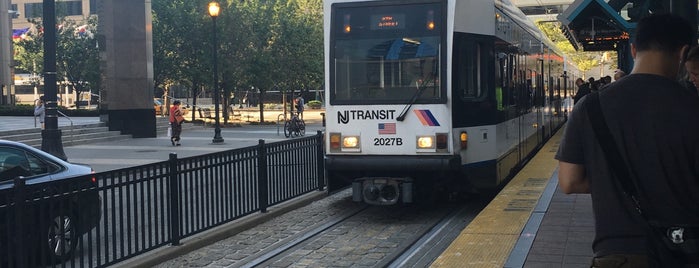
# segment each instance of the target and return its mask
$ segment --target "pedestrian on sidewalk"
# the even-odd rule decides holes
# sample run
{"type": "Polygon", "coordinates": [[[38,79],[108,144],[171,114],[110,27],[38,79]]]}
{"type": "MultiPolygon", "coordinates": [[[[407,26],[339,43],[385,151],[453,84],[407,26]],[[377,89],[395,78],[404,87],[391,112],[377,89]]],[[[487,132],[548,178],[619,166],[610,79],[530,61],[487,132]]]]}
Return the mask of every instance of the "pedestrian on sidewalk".
{"type": "Polygon", "coordinates": [[[170,141],[173,146],[180,146],[180,138],[182,130],[182,123],[184,122],[184,118],[181,111],[180,106],[181,102],[179,100],[175,100],[172,107],[170,108],[169,119],[170,124],[172,129],[171,134],[170,141]]]}
{"type": "Polygon", "coordinates": [[[574,100],[574,104],[578,102],[581,98],[590,93],[590,87],[589,83],[584,82],[583,78],[578,78],[575,83],[578,88],[576,94],[573,99],[574,100]]]}
{"type": "Polygon", "coordinates": [[[296,98],[294,102],[296,107],[299,118],[303,119],[303,115],[304,109],[305,101],[301,94],[299,94],[297,98],[296,98]]]}
{"type": "MultiPolygon", "coordinates": [[[[594,256],[591,267],[681,267],[685,264],[697,261],[686,255],[674,255],[670,258],[664,258],[666,233],[657,236],[651,225],[657,222],[694,225],[699,223],[699,143],[699,124],[695,121],[699,116],[699,98],[687,91],[677,80],[683,53],[693,41],[694,33],[690,24],[678,15],[664,14],[645,17],[638,22],[635,37],[631,49],[635,64],[631,73],[596,93],[592,93],[581,99],[571,113],[558,151],[555,158],[559,160],[559,186],[566,193],[590,193],[595,221],[595,237],[592,245],[594,256]],[[597,138],[603,128],[594,120],[602,120],[608,127],[611,138],[602,140],[597,138]],[[592,119],[588,116],[599,102],[600,116],[592,119]],[[630,196],[634,190],[641,198],[638,204],[630,196]],[[620,156],[616,158],[610,151],[617,148],[620,156]],[[624,181],[630,181],[634,187],[626,187],[624,181]],[[624,176],[622,169],[628,171],[628,176],[624,176]]],[[[679,240],[683,238],[680,231],[679,240]]]]}
{"type": "Polygon", "coordinates": [[[45,127],[45,110],[44,97],[42,94],[39,99],[35,101],[34,116],[39,118],[40,124],[41,122],[41,128],[44,129],[45,127]]]}

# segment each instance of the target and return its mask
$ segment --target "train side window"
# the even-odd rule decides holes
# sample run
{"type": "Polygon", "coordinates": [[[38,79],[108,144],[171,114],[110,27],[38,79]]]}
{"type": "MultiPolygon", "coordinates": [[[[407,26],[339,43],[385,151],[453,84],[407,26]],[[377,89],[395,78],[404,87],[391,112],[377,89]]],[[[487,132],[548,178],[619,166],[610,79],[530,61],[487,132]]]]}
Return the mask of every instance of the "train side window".
{"type": "Polygon", "coordinates": [[[481,100],[485,95],[487,85],[486,81],[487,69],[485,58],[488,54],[488,47],[484,41],[470,38],[463,36],[455,36],[454,46],[453,81],[454,94],[461,94],[462,98],[469,100],[481,100]]]}
{"type": "Polygon", "coordinates": [[[513,74],[515,70],[514,62],[515,57],[511,54],[500,52],[496,52],[497,57],[495,60],[495,96],[498,110],[502,111],[507,109],[507,107],[514,105],[514,94],[513,90],[515,84],[513,74]]]}

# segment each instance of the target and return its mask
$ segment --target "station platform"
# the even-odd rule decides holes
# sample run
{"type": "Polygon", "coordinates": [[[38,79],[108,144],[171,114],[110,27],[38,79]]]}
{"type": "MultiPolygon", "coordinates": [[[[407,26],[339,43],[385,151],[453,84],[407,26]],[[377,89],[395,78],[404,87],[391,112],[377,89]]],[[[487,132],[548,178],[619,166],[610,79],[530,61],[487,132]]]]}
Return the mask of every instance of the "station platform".
{"type": "Polygon", "coordinates": [[[594,237],[594,222],[590,194],[579,194],[565,195],[558,187],[557,165],[558,161],[553,158],[558,149],[563,132],[561,128],[491,202],[460,234],[433,264],[432,267],[590,267],[592,255],[592,241],[594,237]]]}

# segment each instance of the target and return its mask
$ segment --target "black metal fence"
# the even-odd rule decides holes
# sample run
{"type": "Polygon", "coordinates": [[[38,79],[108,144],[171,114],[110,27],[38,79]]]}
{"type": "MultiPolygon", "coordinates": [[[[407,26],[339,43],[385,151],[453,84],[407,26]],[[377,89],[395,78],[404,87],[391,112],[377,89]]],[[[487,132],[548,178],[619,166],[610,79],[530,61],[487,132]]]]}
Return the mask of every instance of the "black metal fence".
{"type": "Polygon", "coordinates": [[[13,188],[0,190],[0,267],[102,267],[116,263],[168,244],[177,245],[181,239],[260,211],[266,212],[267,207],[325,187],[323,160],[322,135],[319,131],[317,135],[267,144],[262,140],[255,146],[185,158],[171,154],[168,161],[127,168],[64,180],[28,185],[18,178],[13,188]]]}

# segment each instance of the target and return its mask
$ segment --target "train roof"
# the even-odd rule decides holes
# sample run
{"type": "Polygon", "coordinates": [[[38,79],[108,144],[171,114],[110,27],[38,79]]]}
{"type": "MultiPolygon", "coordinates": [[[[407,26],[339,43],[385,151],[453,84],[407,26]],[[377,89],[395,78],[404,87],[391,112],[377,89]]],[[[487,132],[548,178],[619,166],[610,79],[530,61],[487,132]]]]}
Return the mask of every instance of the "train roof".
{"type": "Polygon", "coordinates": [[[564,53],[558,49],[554,43],[535,25],[533,21],[528,18],[522,11],[509,0],[494,0],[495,7],[500,10],[509,17],[517,24],[558,54],[563,55],[564,53]]]}

